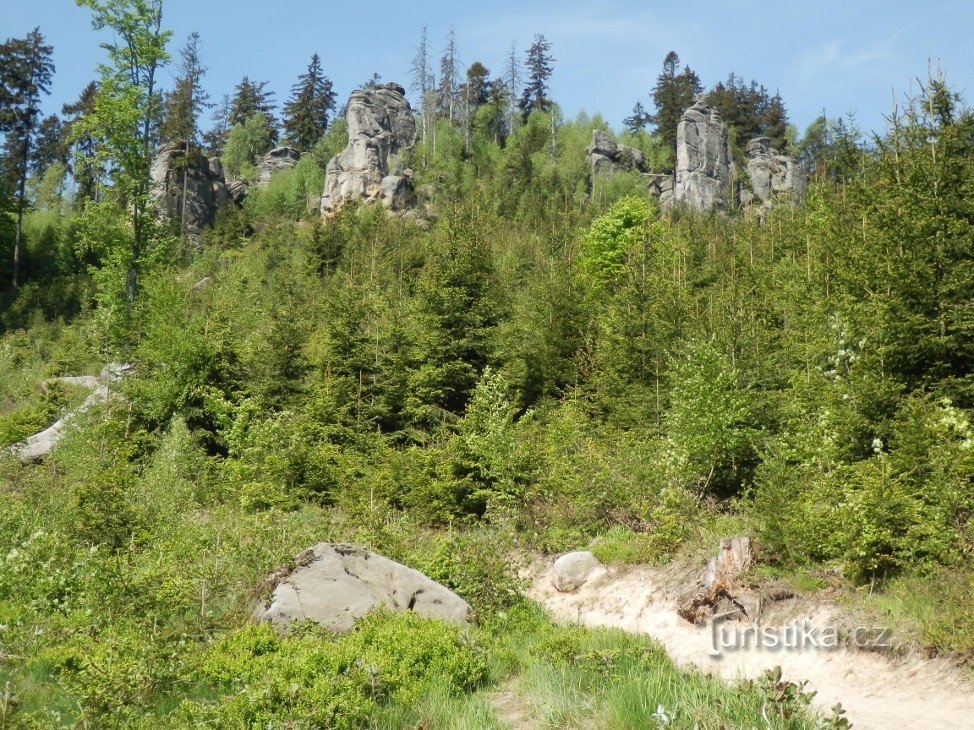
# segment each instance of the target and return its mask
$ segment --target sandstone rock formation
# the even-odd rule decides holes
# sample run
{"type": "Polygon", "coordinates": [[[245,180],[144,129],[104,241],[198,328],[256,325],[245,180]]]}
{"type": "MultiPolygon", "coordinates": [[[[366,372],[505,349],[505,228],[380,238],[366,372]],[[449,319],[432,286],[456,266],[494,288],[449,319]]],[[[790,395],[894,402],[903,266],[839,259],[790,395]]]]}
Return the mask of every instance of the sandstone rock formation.
{"type": "Polygon", "coordinates": [[[328,163],[321,207],[324,214],[334,211],[345,201],[359,199],[369,203],[379,201],[388,208],[395,209],[404,207],[408,200],[410,170],[405,168],[405,154],[413,144],[416,130],[413,112],[405,96],[405,90],[397,84],[389,83],[370,88],[353,91],[349,99],[346,112],[349,139],[347,147],[328,163]]]}
{"type": "Polygon", "coordinates": [[[91,393],[81,405],[46,429],[30,437],[26,441],[12,446],[9,450],[24,464],[36,462],[46,457],[65,436],[70,426],[87,411],[106,402],[110,394],[110,388],[132,370],[132,365],[111,364],[103,368],[99,376],[70,376],[58,378],[58,382],[90,389],[91,393]]]}
{"type": "Polygon", "coordinates": [[[280,572],[271,577],[275,585],[268,606],[259,612],[258,619],[282,625],[305,619],[310,619],[334,631],[349,631],[355,621],[379,606],[401,612],[410,610],[426,616],[462,624],[469,621],[472,609],[463,599],[421,573],[364,548],[343,544],[320,543],[305,551],[296,558],[297,567],[289,572],[280,572]]]}
{"type": "Polygon", "coordinates": [[[271,178],[276,172],[294,168],[301,158],[301,153],[295,149],[284,145],[271,150],[261,159],[256,168],[257,176],[257,185],[262,188],[269,183],[271,178]]]}
{"type": "Polygon", "coordinates": [[[598,572],[605,572],[599,560],[590,551],[576,551],[560,556],[554,563],[552,569],[552,582],[556,590],[560,592],[571,592],[578,589],[598,572]]]}
{"type": "Polygon", "coordinates": [[[793,157],[781,154],[770,146],[770,140],[766,137],[759,137],[748,143],[745,152],[749,187],[745,187],[741,193],[741,203],[745,206],[755,206],[760,217],[771,209],[775,200],[787,199],[798,203],[807,186],[807,178],[804,171],[793,157]]]}
{"type": "Polygon", "coordinates": [[[727,210],[730,206],[732,181],[735,173],[728,138],[727,127],[722,123],[718,111],[710,106],[705,94],[698,94],[694,103],[682,116],[677,129],[676,163],[672,196],[664,196],[663,202],[697,211],[727,210]]]}
{"type": "Polygon", "coordinates": [[[178,225],[182,225],[184,200],[186,233],[194,237],[199,236],[205,226],[214,222],[217,212],[229,199],[222,165],[218,157],[208,158],[195,149],[187,156],[186,143],[174,142],[159,147],[151,167],[151,198],[162,216],[178,225]]]}
{"type": "Polygon", "coordinates": [[[591,144],[587,150],[588,160],[594,176],[607,176],[619,171],[633,171],[646,172],[646,162],[644,154],[638,149],[617,143],[608,132],[601,130],[594,130],[591,144]]]}

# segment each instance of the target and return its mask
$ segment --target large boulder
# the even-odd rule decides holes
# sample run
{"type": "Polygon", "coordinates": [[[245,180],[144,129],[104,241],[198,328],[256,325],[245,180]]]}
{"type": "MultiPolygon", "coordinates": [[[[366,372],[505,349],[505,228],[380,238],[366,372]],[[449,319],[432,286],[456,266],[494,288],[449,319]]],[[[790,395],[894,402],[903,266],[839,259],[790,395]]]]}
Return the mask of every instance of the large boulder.
{"type": "Polygon", "coordinates": [[[608,176],[619,171],[631,171],[646,172],[646,162],[644,154],[638,149],[617,143],[607,131],[597,129],[593,131],[592,143],[587,150],[588,160],[591,167],[593,176],[608,176]]]}
{"type": "Polygon", "coordinates": [[[414,611],[425,616],[461,624],[468,623],[472,609],[463,599],[418,571],[384,557],[365,548],[344,544],[320,543],[305,551],[296,559],[297,566],[293,571],[272,575],[275,584],[269,604],[259,612],[259,618],[283,626],[306,618],[337,632],[349,631],[358,619],[380,606],[399,612],[414,611]]]}
{"type": "Polygon", "coordinates": [[[573,592],[586,583],[598,573],[604,573],[604,568],[598,559],[589,551],[576,551],[560,556],[554,563],[552,569],[552,584],[558,592],[573,592]]]}
{"type": "Polygon", "coordinates": [[[188,235],[197,238],[205,226],[214,223],[217,212],[229,199],[221,163],[218,158],[208,158],[195,148],[187,156],[187,145],[183,142],[173,142],[161,146],[154,157],[150,171],[151,181],[150,196],[162,217],[182,227],[185,202],[185,230],[188,235]]]}
{"type": "Polygon", "coordinates": [[[281,146],[273,149],[262,157],[256,168],[258,187],[265,187],[270,181],[272,176],[277,172],[294,168],[300,160],[301,154],[296,148],[281,146]]]}
{"type": "Polygon", "coordinates": [[[771,208],[776,200],[799,202],[807,186],[807,178],[805,172],[794,158],[781,154],[770,146],[770,138],[760,137],[749,142],[745,151],[746,163],[749,185],[741,193],[742,205],[754,207],[759,215],[763,217],[771,208]]]}
{"type": "Polygon", "coordinates": [[[413,144],[416,132],[415,119],[402,87],[394,83],[390,83],[353,91],[348,102],[345,116],[348,127],[348,146],[328,163],[321,204],[322,214],[330,214],[346,201],[357,199],[368,203],[381,202],[386,208],[397,209],[404,207],[408,201],[410,171],[405,168],[405,155],[413,144]]]}
{"type": "Polygon", "coordinates": [[[734,176],[734,166],[729,145],[727,128],[722,122],[718,111],[709,105],[705,94],[698,94],[694,103],[682,116],[677,129],[676,163],[672,196],[667,196],[663,201],[698,211],[726,210],[732,198],[732,183],[734,176]]]}

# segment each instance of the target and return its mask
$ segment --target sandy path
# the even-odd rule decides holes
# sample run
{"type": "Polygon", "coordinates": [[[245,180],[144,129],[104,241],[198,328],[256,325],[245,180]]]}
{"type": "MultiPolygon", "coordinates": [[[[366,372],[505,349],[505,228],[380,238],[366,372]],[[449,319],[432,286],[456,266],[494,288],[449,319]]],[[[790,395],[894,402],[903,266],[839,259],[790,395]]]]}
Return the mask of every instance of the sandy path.
{"type": "MultiPolygon", "coordinates": [[[[555,619],[595,627],[614,627],[637,633],[647,633],[660,642],[678,665],[696,667],[727,680],[756,677],[766,669],[781,665],[784,678],[794,681],[809,680],[808,688],[817,691],[814,704],[826,710],[841,701],[849,719],[857,729],[907,729],[974,728],[974,687],[946,662],[918,659],[894,661],[876,653],[848,649],[760,652],[753,649],[726,653],[718,660],[711,655],[712,640],[709,629],[684,622],[675,612],[674,601],[667,587],[672,584],[660,568],[643,566],[624,570],[601,570],[575,593],[559,593],[552,588],[550,569],[536,570],[528,595],[543,605],[555,619]]],[[[820,607],[809,619],[813,626],[829,625],[829,610],[820,607]]]]}

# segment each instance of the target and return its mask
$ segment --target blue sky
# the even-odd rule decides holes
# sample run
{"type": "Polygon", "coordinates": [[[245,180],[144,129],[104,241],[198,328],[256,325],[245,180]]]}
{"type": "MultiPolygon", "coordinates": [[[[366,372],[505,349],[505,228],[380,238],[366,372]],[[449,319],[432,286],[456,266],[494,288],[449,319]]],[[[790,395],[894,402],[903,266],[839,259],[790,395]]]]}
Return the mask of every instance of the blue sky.
{"type": "MultiPolygon", "coordinates": [[[[424,22],[438,46],[451,23],[457,28],[462,62],[481,61],[497,72],[512,41],[523,51],[537,31],[551,39],[557,63],[552,85],[555,97],[570,116],[581,110],[599,112],[617,127],[638,98],[645,102],[666,51],[673,49],[711,86],[731,71],[782,92],[792,119],[801,129],[824,109],[830,117],[854,113],[864,130],[881,129],[894,92],[904,93],[939,60],[956,89],[974,104],[974,70],[971,34],[974,29],[973,0],[819,0],[815,2],[702,0],[685,3],[649,0],[499,0],[463,4],[441,0],[338,2],[327,0],[165,0],[165,25],[175,30],[174,51],[192,30],[200,33],[209,70],[205,84],[217,100],[244,75],[269,82],[281,101],[313,52],[318,52],[341,98],[376,71],[385,79],[406,83],[411,57],[424,22]]],[[[89,13],[70,0],[0,0],[0,37],[21,36],[38,24],[55,48],[56,78],[49,106],[52,111],[76,97],[101,59],[100,36],[90,29],[89,13]]],[[[168,69],[162,79],[172,82],[168,69]]]]}

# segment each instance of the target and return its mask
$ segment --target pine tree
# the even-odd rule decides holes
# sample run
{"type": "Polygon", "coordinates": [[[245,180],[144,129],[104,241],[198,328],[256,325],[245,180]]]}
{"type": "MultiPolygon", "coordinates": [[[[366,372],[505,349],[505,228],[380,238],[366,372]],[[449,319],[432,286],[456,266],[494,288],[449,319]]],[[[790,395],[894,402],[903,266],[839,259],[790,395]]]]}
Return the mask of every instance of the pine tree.
{"type": "Polygon", "coordinates": [[[202,64],[199,34],[194,32],[190,35],[181,51],[177,77],[173,91],[168,94],[164,102],[163,119],[160,131],[162,141],[176,141],[185,142],[192,146],[200,146],[199,118],[208,105],[209,96],[203,88],[201,82],[207,70],[202,64]]]}
{"type": "Polygon", "coordinates": [[[20,260],[27,179],[35,167],[36,139],[39,131],[41,111],[41,96],[49,94],[54,68],[52,61],[53,47],[47,44],[38,27],[22,39],[9,39],[0,46],[0,129],[5,135],[4,152],[15,183],[16,215],[12,284],[15,289],[19,286],[20,260]]]}
{"type": "Polygon", "coordinates": [[[278,138],[278,126],[274,111],[274,91],[266,91],[267,81],[259,82],[252,82],[246,75],[235,88],[234,95],[231,101],[228,122],[231,127],[245,124],[255,114],[261,114],[265,119],[270,139],[275,143],[278,138]]]}
{"type": "Polygon", "coordinates": [[[520,107],[525,116],[536,110],[549,111],[553,104],[549,94],[549,89],[548,85],[553,72],[553,64],[555,60],[551,54],[551,43],[541,34],[536,34],[533,42],[526,55],[526,65],[528,76],[527,82],[521,96],[520,107]]]}
{"type": "Polygon", "coordinates": [[[633,108],[630,117],[624,118],[623,123],[632,134],[637,134],[643,131],[650,121],[650,116],[641,102],[637,101],[633,108]]]}
{"type": "Polygon", "coordinates": [[[655,127],[658,136],[675,155],[677,129],[682,113],[693,104],[694,96],[702,91],[703,87],[697,74],[687,67],[680,71],[681,62],[677,53],[671,50],[664,59],[663,68],[652,91],[652,97],[656,112],[647,118],[655,127]]]}
{"type": "Polygon", "coordinates": [[[91,201],[98,201],[98,184],[102,177],[102,172],[96,157],[96,149],[97,141],[89,131],[77,133],[75,128],[79,121],[93,111],[97,90],[97,83],[92,81],[85,87],[76,101],[62,106],[64,135],[71,160],[70,171],[75,184],[75,205],[82,209],[91,201]]]}
{"type": "Polygon", "coordinates": [[[317,52],[312,57],[306,72],[298,77],[298,81],[292,88],[292,95],[285,105],[284,130],[289,143],[301,151],[310,150],[327,131],[331,114],[334,110],[336,95],[333,91],[332,82],[324,75],[317,52]]]}

